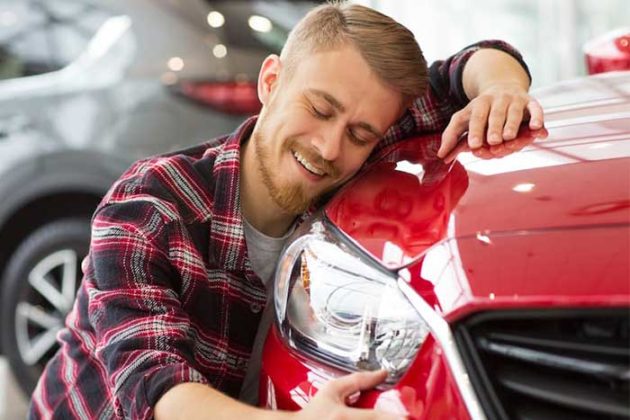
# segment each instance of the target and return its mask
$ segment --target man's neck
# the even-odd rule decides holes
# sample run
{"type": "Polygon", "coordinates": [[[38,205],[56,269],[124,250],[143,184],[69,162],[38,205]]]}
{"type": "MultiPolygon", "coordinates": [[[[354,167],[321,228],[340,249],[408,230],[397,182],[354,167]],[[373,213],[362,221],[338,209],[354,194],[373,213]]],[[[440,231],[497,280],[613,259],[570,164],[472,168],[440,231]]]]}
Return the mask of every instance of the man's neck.
{"type": "Polygon", "coordinates": [[[254,135],[253,132],[249,138],[242,143],[240,157],[240,185],[241,209],[243,217],[257,230],[271,237],[281,237],[287,232],[295,220],[295,216],[287,213],[275,203],[262,179],[258,166],[259,164],[256,155],[256,147],[252,144],[254,135]]]}

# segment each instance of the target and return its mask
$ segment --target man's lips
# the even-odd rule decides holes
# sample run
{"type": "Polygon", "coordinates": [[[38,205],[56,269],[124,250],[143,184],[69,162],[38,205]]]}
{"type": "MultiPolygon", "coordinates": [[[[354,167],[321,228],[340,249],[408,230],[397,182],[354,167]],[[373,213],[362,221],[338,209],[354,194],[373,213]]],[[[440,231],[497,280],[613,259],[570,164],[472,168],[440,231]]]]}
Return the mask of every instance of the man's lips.
{"type": "Polygon", "coordinates": [[[319,168],[305,157],[299,152],[295,150],[291,152],[293,156],[300,165],[310,173],[317,176],[322,177],[327,174],[325,170],[319,168]]]}

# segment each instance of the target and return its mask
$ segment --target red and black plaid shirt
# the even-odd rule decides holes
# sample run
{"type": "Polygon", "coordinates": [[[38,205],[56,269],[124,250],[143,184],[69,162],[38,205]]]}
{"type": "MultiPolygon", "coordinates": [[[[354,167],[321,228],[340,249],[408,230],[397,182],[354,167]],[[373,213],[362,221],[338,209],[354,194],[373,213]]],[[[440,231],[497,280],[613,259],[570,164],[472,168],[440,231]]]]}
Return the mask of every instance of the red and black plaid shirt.
{"type": "MultiPolygon", "coordinates": [[[[179,383],[194,382],[208,384],[230,396],[237,397],[244,377],[266,297],[264,286],[254,273],[248,259],[240,211],[239,180],[239,155],[241,143],[248,138],[255,121],[252,117],[234,133],[183,151],[139,161],[124,173],[104,198],[93,218],[90,253],[83,263],[84,277],[74,306],[66,321],[66,327],[58,336],[61,348],[47,366],[33,394],[30,412],[32,418],[86,419],[151,418],[155,404],[166,391],[179,383]]],[[[470,46],[448,60],[434,63],[430,69],[430,89],[382,140],[375,153],[392,143],[415,133],[441,131],[453,113],[467,103],[461,80],[465,60],[479,47],[501,48],[522,61],[519,54],[506,44],[494,40],[470,46]]]]}

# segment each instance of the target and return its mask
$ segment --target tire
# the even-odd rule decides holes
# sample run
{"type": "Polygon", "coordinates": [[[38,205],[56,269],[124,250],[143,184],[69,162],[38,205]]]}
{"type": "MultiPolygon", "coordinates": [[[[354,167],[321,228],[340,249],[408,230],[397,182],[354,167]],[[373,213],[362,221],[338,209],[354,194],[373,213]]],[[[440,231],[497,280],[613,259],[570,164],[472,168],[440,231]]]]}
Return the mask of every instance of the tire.
{"type": "Polygon", "coordinates": [[[87,254],[90,238],[90,221],[86,218],[74,218],[53,221],[37,229],[24,240],[10,258],[3,276],[1,300],[1,328],[3,348],[18,383],[27,395],[31,394],[46,363],[54,354],[59,346],[55,337],[64,324],[66,315],[71,309],[81,278],[81,261],[87,254]]]}

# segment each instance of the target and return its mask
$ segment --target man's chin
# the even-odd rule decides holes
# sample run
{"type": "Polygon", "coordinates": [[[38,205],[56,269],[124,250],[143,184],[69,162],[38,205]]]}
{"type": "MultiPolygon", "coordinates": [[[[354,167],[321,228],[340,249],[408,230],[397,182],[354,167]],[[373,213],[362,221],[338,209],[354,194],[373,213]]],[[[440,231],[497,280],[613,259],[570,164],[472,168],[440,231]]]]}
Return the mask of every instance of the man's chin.
{"type": "Polygon", "coordinates": [[[284,186],[278,185],[274,188],[269,189],[271,198],[281,211],[288,215],[297,216],[307,211],[313,204],[317,202],[319,195],[315,197],[309,196],[306,192],[304,186],[294,184],[290,185],[285,184],[284,186]]]}
{"type": "Polygon", "coordinates": [[[274,201],[281,211],[288,215],[293,216],[297,216],[302,214],[310,208],[314,201],[306,201],[286,200],[280,199],[273,197],[274,201]]]}

